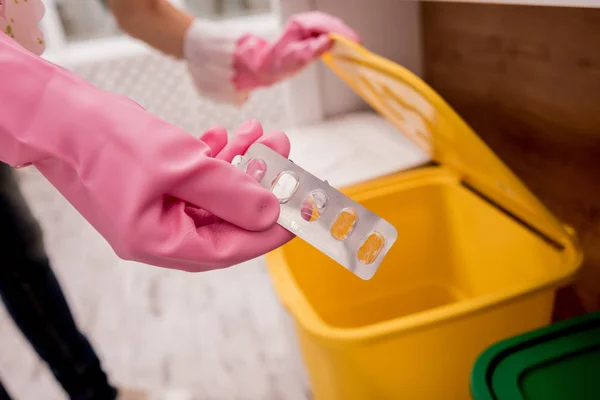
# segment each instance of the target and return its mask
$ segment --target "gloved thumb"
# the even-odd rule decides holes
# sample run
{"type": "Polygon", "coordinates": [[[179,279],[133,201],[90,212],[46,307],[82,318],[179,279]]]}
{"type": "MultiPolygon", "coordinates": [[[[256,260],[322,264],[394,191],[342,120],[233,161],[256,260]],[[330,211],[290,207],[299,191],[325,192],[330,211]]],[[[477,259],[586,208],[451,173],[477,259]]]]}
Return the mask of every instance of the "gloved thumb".
{"type": "Polygon", "coordinates": [[[230,223],[246,230],[255,231],[261,231],[269,228],[276,223],[280,212],[279,202],[275,196],[259,184],[254,178],[225,161],[207,157],[202,157],[195,169],[196,173],[174,191],[176,196],[195,206],[201,208],[230,223]]]}

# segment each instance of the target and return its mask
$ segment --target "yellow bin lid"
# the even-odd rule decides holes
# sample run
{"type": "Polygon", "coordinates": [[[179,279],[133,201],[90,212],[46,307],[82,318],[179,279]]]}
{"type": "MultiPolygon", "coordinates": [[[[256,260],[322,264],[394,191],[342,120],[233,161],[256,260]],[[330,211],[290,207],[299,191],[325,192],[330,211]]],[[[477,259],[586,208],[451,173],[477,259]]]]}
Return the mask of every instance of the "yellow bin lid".
{"type": "Polygon", "coordinates": [[[366,101],[400,131],[430,156],[433,160],[458,174],[462,183],[485,197],[530,228],[561,247],[572,240],[572,236],[565,228],[485,144],[466,123],[437,93],[418,77],[406,69],[384,58],[370,52],[358,44],[338,35],[332,35],[335,44],[330,52],[323,56],[324,62],[366,101]]]}

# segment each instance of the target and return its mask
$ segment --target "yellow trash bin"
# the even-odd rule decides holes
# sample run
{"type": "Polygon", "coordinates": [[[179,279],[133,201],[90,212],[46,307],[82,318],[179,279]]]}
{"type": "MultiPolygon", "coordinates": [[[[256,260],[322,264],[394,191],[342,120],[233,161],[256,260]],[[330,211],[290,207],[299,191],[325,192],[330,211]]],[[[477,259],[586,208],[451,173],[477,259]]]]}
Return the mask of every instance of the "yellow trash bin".
{"type": "Polygon", "coordinates": [[[361,280],[298,238],[267,256],[267,264],[279,297],[293,318],[300,347],[316,400],[435,399],[452,400],[468,399],[470,370],[478,355],[496,341],[538,328],[550,322],[556,289],[573,279],[582,258],[573,233],[553,217],[545,208],[442,99],[422,81],[407,70],[340,37],[335,37],[336,45],[324,58],[325,62],[375,109],[435,160],[435,164],[390,175],[344,189],[346,194],[395,225],[400,236],[372,280],[361,280]]]}

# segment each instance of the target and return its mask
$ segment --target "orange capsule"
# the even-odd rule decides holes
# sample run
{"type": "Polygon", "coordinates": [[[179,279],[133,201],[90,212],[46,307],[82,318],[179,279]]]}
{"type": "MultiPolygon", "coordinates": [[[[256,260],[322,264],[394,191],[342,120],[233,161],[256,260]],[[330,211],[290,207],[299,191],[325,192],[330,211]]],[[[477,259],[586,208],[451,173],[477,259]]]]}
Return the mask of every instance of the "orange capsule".
{"type": "Polygon", "coordinates": [[[368,265],[374,263],[378,257],[385,246],[385,238],[378,232],[372,232],[363,242],[359,248],[357,253],[357,257],[360,263],[368,265]]]}
{"type": "Polygon", "coordinates": [[[341,211],[336,218],[332,224],[330,230],[331,235],[336,239],[341,241],[347,239],[352,233],[358,220],[358,213],[354,209],[350,208],[346,208],[341,211]]]}

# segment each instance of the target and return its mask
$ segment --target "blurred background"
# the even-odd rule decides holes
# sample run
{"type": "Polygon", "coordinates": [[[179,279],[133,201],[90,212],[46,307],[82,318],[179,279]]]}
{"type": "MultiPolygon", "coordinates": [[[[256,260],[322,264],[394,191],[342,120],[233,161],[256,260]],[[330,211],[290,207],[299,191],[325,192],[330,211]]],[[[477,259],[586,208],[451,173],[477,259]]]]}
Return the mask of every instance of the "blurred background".
{"type": "MultiPolygon", "coordinates": [[[[64,31],[66,38],[69,42],[74,42],[113,36],[121,34],[109,12],[106,7],[107,0],[91,0],[87,1],[75,0],[54,0],[59,19],[64,31]]],[[[210,19],[221,19],[260,14],[269,13],[271,9],[270,0],[183,0],[178,3],[195,15],[210,19]]]]}
{"type": "MultiPolygon", "coordinates": [[[[43,22],[48,47],[44,56],[52,61],[65,66],[101,88],[131,97],[152,112],[178,125],[197,136],[212,124],[219,123],[231,129],[252,116],[262,121],[268,126],[285,126],[287,115],[285,104],[273,100],[283,96],[281,87],[261,91],[241,110],[227,106],[219,106],[198,96],[188,76],[185,64],[147,48],[120,31],[104,0],[48,0],[47,12],[43,22]]],[[[270,0],[170,0],[174,4],[187,10],[198,17],[222,21],[231,29],[249,30],[266,37],[276,34],[278,28],[276,16],[272,12],[270,0]]]]}

